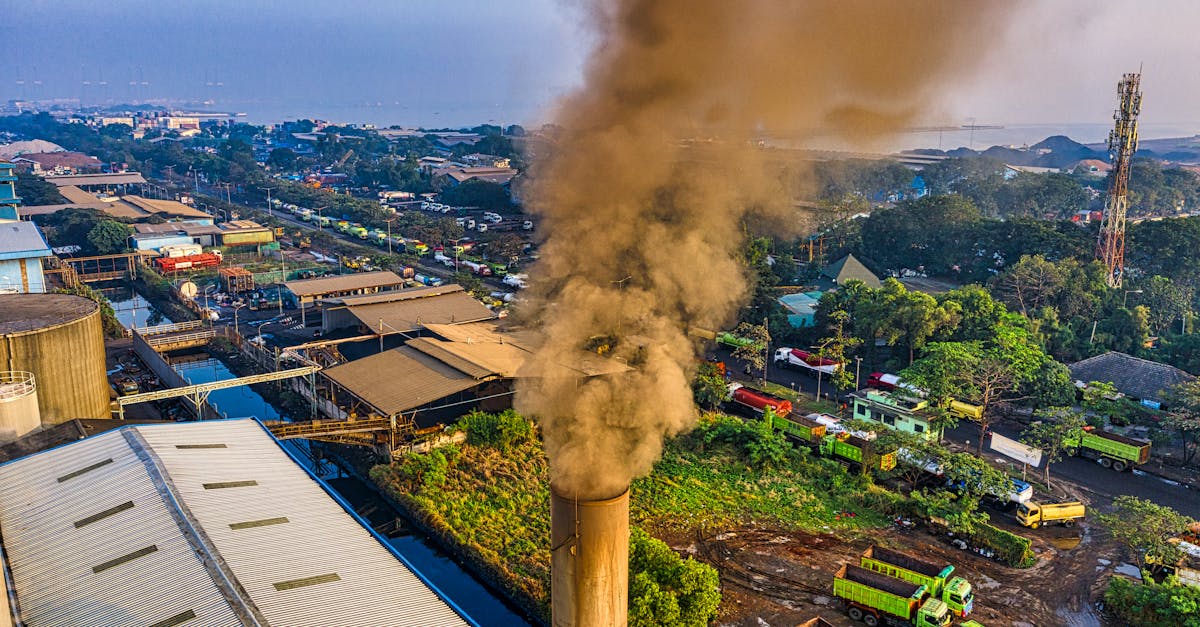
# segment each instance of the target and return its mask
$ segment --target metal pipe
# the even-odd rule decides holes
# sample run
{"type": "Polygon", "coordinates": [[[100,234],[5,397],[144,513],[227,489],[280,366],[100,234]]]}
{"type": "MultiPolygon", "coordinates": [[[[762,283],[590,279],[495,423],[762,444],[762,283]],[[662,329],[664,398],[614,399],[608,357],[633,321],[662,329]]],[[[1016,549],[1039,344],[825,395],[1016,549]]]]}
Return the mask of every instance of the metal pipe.
{"type": "Polygon", "coordinates": [[[551,594],[552,626],[557,627],[592,626],[599,625],[622,627],[627,626],[629,570],[629,489],[609,499],[584,500],[564,495],[551,486],[551,527],[552,585],[551,594]]]}

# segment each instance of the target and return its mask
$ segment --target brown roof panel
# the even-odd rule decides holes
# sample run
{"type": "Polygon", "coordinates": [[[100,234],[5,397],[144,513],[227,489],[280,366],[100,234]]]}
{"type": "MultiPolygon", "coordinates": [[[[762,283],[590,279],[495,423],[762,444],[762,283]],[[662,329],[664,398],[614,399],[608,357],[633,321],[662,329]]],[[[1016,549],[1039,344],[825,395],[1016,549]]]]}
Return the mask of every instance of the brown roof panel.
{"type": "Polygon", "coordinates": [[[439,324],[473,322],[494,318],[494,314],[478,301],[462,290],[445,294],[433,295],[424,297],[348,307],[350,313],[365,326],[372,329],[377,333],[384,334],[416,331],[426,324],[439,324]]]}
{"type": "Polygon", "coordinates": [[[400,286],[406,282],[392,271],[378,271],[308,279],[286,282],[285,286],[297,296],[316,296],[363,289],[400,286]]]}
{"type": "Polygon", "coordinates": [[[420,407],[479,385],[480,381],[410,347],[403,346],[395,349],[327,369],[322,371],[324,375],[374,408],[381,415],[388,416],[420,407]]]}

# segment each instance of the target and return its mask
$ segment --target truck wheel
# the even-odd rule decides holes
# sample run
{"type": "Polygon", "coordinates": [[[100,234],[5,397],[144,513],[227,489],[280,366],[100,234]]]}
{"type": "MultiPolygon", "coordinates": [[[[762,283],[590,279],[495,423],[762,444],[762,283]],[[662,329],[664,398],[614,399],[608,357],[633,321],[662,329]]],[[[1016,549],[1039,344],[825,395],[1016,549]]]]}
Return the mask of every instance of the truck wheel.
{"type": "Polygon", "coordinates": [[[1112,462],[1111,469],[1117,472],[1122,472],[1126,470],[1127,466],[1126,462],[1119,460],[1112,462]]]}
{"type": "Polygon", "coordinates": [[[1035,522],[1030,525],[1031,530],[1032,529],[1036,529],[1039,527],[1039,523],[1037,522],[1035,522]]]}
{"type": "Polygon", "coordinates": [[[875,615],[871,614],[866,614],[863,619],[864,624],[868,627],[877,627],[879,624],[879,619],[875,615]]]}
{"type": "Polygon", "coordinates": [[[1103,467],[1107,468],[1111,468],[1113,464],[1112,460],[1106,457],[1101,457],[1099,460],[1099,464],[1103,467]]]}
{"type": "Polygon", "coordinates": [[[855,621],[859,621],[863,620],[864,612],[860,608],[856,607],[850,607],[847,612],[849,617],[850,618],[855,621]]]}
{"type": "Polygon", "coordinates": [[[1066,448],[1064,451],[1067,456],[1074,457],[1078,455],[1080,449],[1073,447],[1069,448],[1066,448]]]}

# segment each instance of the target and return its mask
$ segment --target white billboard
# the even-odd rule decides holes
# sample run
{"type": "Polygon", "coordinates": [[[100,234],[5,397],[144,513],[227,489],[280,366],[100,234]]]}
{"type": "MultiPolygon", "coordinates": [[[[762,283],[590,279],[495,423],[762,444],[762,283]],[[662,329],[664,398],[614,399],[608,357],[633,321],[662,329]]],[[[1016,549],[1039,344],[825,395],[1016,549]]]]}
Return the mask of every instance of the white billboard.
{"type": "Polygon", "coordinates": [[[993,432],[991,435],[990,448],[995,451],[1020,462],[1036,467],[1040,465],[1043,454],[1041,450],[1026,445],[993,432]]]}

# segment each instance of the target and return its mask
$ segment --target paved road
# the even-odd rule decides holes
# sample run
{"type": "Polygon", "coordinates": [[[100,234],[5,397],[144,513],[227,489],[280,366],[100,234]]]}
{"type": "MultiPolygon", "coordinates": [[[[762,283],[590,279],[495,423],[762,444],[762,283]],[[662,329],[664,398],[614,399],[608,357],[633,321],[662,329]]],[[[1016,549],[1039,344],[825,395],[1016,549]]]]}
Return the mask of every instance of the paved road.
{"type": "MultiPolygon", "coordinates": [[[[1093,461],[1083,458],[1067,458],[1051,466],[1051,480],[1068,480],[1090,495],[1093,507],[1105,507],[1117,496],[1124,494],[1137,496],[1171,508],[1200,521],[1200,492],[1140,471],[1118,473],[1100,466],[1093,461]]],[[[778,368],[768,365],[768,380],[813,395],[817,387],[817,379],[806,371],[778,368]]],[[[946,432],[947,440],[974,451],[979,438],[978,423],[964,421],[956,428],[946,432]]],[[[1019,437],[1021,425],[1001,422],[992,426],[993,431],[1014,439],[1019,437]]],[[[742,372],[743,363],[732,358],[729,351],[722,348],[715,351],[716,355],[737,372],[742,372]]],[[[836,393],[823,378],[821,385],[821,395],[836,393]]],[[[992,451],[986,451],[987,459],[1011,461],[992,451]]],[[[867,373],[860,373],[861,381],[865,382],[867,373]]],[[[1037,469],[1029,469],[1030,474],[1042,472],[1037,469]]]]}

